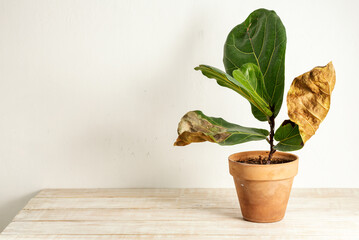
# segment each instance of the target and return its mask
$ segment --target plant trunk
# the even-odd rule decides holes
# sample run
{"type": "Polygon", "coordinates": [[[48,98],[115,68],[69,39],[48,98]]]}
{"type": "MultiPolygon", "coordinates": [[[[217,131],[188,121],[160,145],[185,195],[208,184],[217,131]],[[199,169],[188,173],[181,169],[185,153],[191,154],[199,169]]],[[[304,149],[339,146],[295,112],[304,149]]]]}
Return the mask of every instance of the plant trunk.
{"type": "Polygon", "coordinates": [[[276,150],[274,148],[274,143],[273,145],[274,137],[275,120],[275,118],[273,114],[269,119],[270,130],[270,134],[269,139],[270,149],[268,157],[267,164],[270,164],[274,153],[276,150]]]}

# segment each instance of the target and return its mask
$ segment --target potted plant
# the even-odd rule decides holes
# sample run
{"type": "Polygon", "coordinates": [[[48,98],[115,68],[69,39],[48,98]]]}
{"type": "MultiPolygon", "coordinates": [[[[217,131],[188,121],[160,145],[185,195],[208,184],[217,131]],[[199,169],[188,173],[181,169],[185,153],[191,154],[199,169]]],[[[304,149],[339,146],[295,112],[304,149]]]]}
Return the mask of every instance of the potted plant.
{"type": "Polygon", "coordinates": [[[255,222],[273,222],[281,220],[284,216],[294,176],[298,173],[298,156],[286,152],[301,149],[309,138],[314,135],[320,124],[326,116],[330,106],[331,96],[335,83],[335,71],[331,62],[322,67],[316,67],[294,79],[287,95],[288,118],[275,131],[275,121],[282,105],[284,88],[284,74],[286,42],[286,29],[275,12],[264,9],[258,9],[251,13],[245,21],[232,29],[227,37],[224,47],[224,61],[225,72],[209,65],[200,65],[194,69],[199,70],[207,77],[216,80],[219,85],[234,90],[249,101],[253,116],[260,121],[268,121],[270,130],[245,127],[228,122],[221,118],[210,117],[199,111],[191,111],[184,115],[178,126],[178,137],[174,146],[184,146],[194,142],[202,142],[207,141],[219,144],[224,146],[259,140],[266,140],[270,147],[269,151],[253,151],[236,153],[229,156],[229,172],[233,176],[242,213],[244,219],[255,222]]]}

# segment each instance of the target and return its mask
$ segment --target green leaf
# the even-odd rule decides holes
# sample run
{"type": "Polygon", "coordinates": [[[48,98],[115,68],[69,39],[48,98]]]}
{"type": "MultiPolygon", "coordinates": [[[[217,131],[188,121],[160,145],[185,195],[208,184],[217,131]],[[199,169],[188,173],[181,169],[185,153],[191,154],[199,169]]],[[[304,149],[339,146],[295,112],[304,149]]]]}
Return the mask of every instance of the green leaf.
{"type": "Polygon", "coordinates": [[[179,136],[174,144],[176,146],[184,146],[194,142],[202,142],[207,141],[217,143],[221,145],[233,145],[242,143],[250,141],[261,140],[265,139],[269,134],[268,130],[263,129],[251,128],[245,127],[228,122],[221,118],[209,117],[205,115],[200,111],[191,111],[182,117],[182,118],[178,126],[178,132],[179,136]]]}
{"type": "MultiPolygon", "coordinates": [[[[244,77],[241,81],[247,82],[251,85],[247,87],[252,89],[266,102],[266,106],[270,107],[269,106],[268,101],[269,98],[265,88],[264,80],[263,75],[260,70],[258,66],[252,63],[248,63],[243,65],[242,64],[241,68],[233,71],[233,76],[236,80],[240,81],[241,76],[244,75],[244,77]]],[[[260,110],[253,104],[251,104],[252,113],[258,120],[263,121],[267,121],[267,115],[260,110]]]]}
{"type": "Polygon", "coordinates": [[[285,151],[293,151],[301,149],[304,145],[304,144],[300,135],[298,125],[293,122],[290,120],[285,120],[281,125],[276,131],[274,137],[275,140],[280,142],[274,147],[276,150],[285,151]]]}
{"type": "MultiPolygon", "coordinates": [[[[267,100],[276,117],[282,105],[284,88],[284,68],[286,44],[286,33],[285,28],[280,19],[275,12],[264,9],[258,9],[250,14],[246,20],[232,29],[227,38],[224,48],[224,58],[223,60],[226,71],[229,75],[246,63],[254,63],[259,67],[264,77],[265,87],[269,98],[267,100]]],[[[259,112],[251,110],[256,118],[265,120],[265,116],[259,112]]]]}
{"type": "Polygon", "coordinates": [[[257,107],[252,104],[251,105],[251,110],[254,117],[260,121],[268,121],[268,120],[267,116],[260,111],[257,107]]]}
{"type": "Polygon", "coordinates": [[[261,79],[261,74],[257,66],[250,63],[245,65],[240,69],[235,71],[234,78],[228,74],[214,67],[206,65],[201,65],[195,68],[195,70],[201,70],[202,74],[210,78],[216,79],[218,84],[225,87],[229,88],[235,91],[244,97],[253,105],[257,108],[266,116],[271,117],[272,113],[267,102],[261,97],[266,95],[265,91],[263,91],[263,85],[261,81],[263,82],[263,76],[261,79]]]}

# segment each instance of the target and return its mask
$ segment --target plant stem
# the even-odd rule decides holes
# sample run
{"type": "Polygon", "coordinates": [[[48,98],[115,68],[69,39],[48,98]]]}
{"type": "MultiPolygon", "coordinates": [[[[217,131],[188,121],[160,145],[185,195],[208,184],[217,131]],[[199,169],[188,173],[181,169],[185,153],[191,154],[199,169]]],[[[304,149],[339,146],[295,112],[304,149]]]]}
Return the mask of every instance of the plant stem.
{"type": "Polygon", "coordinates": [[[270,150],[268,157],[267,164],[270,164],[274,153],[276,150],[274,148],[274,143],[273,145],[274,137],[275,120],[275,118],[273,114],[269,119],[268,121],[270,126],[270,134],[269,138],[270,150]]]}

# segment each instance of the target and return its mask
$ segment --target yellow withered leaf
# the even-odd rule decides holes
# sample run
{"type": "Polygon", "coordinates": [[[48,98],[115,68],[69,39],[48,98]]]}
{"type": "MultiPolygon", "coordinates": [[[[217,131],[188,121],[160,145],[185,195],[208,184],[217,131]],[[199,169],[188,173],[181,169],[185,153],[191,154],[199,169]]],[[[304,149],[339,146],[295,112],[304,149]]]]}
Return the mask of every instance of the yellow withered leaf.
{"type": "Polygon", "coordinates": [[[310,71],[299,76],[294,79],[288,92],[287,99],[288,115],[290,119],[298,125],[300,134],[304,143],[314,135],[320,124],[326,116],[330,107],[331,96],[336,80],[335,71],[332,62],[323,67],[316,67],[310,71]]]}

